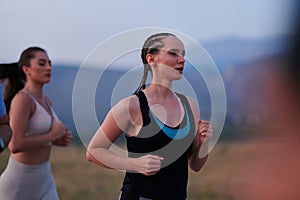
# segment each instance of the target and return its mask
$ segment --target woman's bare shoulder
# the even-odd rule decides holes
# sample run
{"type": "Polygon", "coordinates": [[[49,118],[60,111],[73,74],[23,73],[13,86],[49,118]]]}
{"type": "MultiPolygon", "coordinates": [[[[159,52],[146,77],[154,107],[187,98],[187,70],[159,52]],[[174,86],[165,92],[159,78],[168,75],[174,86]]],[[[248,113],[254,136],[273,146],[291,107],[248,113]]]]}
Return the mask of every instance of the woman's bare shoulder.
{"type": "Polygon", "coordinates": [[[32,114],[35,110],[36,106],[33,99],[29,95],[24,92],[20,91],[14,97],[11,104],[10,114],[11,116],[15,114],[20,115],[20,114],[25,116],[26,115],[31,116],[32,114]]]}
{"type": "Polygon", "coordinates": [[[131,112],[135,112],[139,110],[139,100],[137,96],[136,95],[132,95],[127,97],[126,97],[120,100],[114,107],[122,108],[123,109],[130,110],[131,112]]]}
{"type": "Polygon", "coordinates": [[[115,117],[117,119],[120,121],[122,121],[124,120],[128,122],[133,125],[141,124],[142,115],[141,114],[139,100],[137,96],[135,95],[131,95],[131,96],[124,98],[117,103],[112,109],[112,113],[115,117]],[[121,117],[122,119],[119,118],[121,117]]]}
{"type": "Polygon", "coordinates": [[[27,94],[25,92],[19,91],[14,97],[12,101],[12,105],[18,103],[16,104],[28,105],[26,106],[30,105],[33,105],[34,101],[33,101],[32,97],[31,97],[27,94]]]}

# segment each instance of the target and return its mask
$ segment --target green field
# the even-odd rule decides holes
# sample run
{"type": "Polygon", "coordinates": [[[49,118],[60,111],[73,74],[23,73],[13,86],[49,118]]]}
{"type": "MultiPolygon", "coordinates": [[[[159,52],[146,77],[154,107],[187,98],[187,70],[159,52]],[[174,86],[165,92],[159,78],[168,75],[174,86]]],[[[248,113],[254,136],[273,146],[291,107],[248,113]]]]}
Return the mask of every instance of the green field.
{"type": "MultiPolygon", "coordinates": [[[[60,197],[64,200],[92,200],[96,199],[113,200],[118,199],[124,173],[119,171],[104,169],[86,161],[85,156],[85,147],[78,145],[65,148],[53,147],[51,158],[52,169],[60,197]]],[[[241,142],[235,143],[224,142],[217,144],[211,152],[208,161],[202,170],[197,173],[190,171],[188,190],[188,199],[202,199],[206,200],[215,199],[235,199],[236,187],[239,183],[235,175],[241,163],[250,159],[249,154],[255,145],[241,142]]],[[[0,157],[1,167],[1,173],[5,167],[8,157],[7,149],[0,157]]]]}

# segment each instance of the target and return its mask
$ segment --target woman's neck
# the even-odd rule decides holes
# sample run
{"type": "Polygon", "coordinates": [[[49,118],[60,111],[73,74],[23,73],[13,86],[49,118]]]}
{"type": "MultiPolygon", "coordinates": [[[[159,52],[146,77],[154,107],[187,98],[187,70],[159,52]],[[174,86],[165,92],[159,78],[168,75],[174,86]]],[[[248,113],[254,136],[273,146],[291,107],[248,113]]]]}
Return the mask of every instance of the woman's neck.
{"type": "Polygon", "coordinates": [[[152,74],[152,80],[148,88],[151,90],[149,91],[154,91],[156,95],[157,94],[164,96],[172,95],[173,91],[172,86],[172,81],[167,79],[164,79],[160,77],[159,78],[154,74],[152,74]]]}
{"type": "Polygon", "coordinates": [[[25,87],[24,85],[24,89],[31,93],[34,97],[38,98],[43,99],[43,85],[37,84],[33,84],[29,82],[26,82],[25,87]]]}
{"type": "Polygon", "coordinates": [[[153,83],[153,81],[146,89],[146,91],[149,95],[153,96],[166,98],[171,97],[172,97],[174,93],[173,92],[172,87],[166,86],[166,84],[157,83],[153,83]]]}

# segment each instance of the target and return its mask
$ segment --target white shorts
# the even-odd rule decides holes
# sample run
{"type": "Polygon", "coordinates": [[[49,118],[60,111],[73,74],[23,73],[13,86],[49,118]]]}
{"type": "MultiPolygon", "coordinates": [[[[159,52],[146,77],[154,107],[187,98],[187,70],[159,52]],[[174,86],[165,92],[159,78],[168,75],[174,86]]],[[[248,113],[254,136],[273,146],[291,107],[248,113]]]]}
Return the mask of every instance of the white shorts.
{"type": "Polygon", "coordinates": [[[27,165],[19,162],[10,157],[8,164],[5,170],[2,174],[0,178],[0,198],[4,200],[34,200],[36,199],[41,200],[59,200],[54,180],[52,175],[49,161],[38,165],[27,165]]]}

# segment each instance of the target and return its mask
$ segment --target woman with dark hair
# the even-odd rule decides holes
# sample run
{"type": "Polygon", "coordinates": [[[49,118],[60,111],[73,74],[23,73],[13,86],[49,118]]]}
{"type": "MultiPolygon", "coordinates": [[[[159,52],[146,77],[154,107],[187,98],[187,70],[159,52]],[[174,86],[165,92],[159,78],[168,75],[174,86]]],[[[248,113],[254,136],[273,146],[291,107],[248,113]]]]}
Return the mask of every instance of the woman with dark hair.
{"type": "Polygon", "coordinates": [[[30,200],[35,199],[59,199],[50,167],[49,158],[52,144],[60,146],[67,146],[70,142],[72,138],[72,134],[63,124],[58,118],[51,107],[51,101],[43,92],[44,85],[50,81],[51,75],[51,62],[45,50],[38,47],[30,47],[23,51],[21,55],[17,66],[14,64],[8,65],[1,69],[1,79],[8,78],[4,93],[4,99],[9,111],[9,116],[12,133],[12,137],[9,144],[10,156],[8,164],[0,179],[0,189],[1,199],[11,200],[20,199],[26,199],[30,200]]]}
{"type": "Polygon", "coordinates": [[[169,33],[159,33],[151,36],[144,43],[141,54],[142,59],[144,66],[144,74],[140,84],[135,94],[123,99],[114,106],[109,112],[98,130],[90,141],[86,155],[88,160],[98,165],[103,167],[121,170],[126,170],[126,174],[123,183],[122,191],[120,197],[121,200],[155,199],[164,200],[183,200],[187,198],[188,166],[194,171],[198,171],[202,168],[206,161],[208,156],[208,141],[212,134],[212,128],[209,121],[199,120],[200,115],[197,102],[191,98],[173,91],[172,86],[173,81],[181,79],[184,67],[185,59],[184,60],[185,50],[184,45],[181,40],[174,35],[169,33]],[[109,150],[112,144],[123,132],[126,134],[127,143],[128,157],[119,155],[109,150]],[[148,87],[146,87],[146,81],[149,70],[152,75],[152,80],[148,87]]]}

